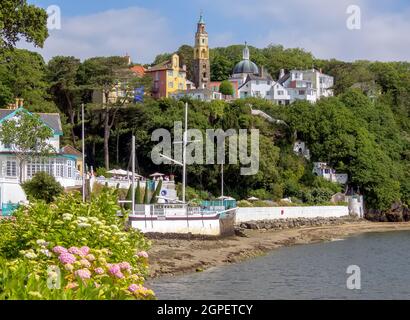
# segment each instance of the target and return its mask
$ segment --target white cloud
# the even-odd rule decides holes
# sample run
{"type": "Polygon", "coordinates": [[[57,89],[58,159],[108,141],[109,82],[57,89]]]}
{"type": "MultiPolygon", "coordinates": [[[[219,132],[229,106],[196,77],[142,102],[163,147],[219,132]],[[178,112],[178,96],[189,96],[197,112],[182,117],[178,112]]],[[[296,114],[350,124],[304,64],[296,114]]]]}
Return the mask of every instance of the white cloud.
{"type": "Polygon", "coordinates": [[[384,12],[374,6],[374,2],[370,0],[340,0],[336,1],[320,0],[301,1],[297,0],[278,1],[262,0],[245,1],[239,0],[226,0],[221,3],[220,12],[228,18],[233,18],[243,21],[242,25],[246,28],[252,30],[247,33],[255,35],[253,39],[248,40],[252,45],[263,47],[269,44],[281,44],[287,47],[300,47],[312,52],[318,58],[336,58],[346,60],[366,59],[387,61],[392,60],[409,60],[410,42],[405,40],[410,32],[410,8],[397,13],[384,12]],[[346,21],[349,16],[346,12],[348,5],[357,5],[361,8],[362,18],[362,28],[358,30],[347,30],[346,21]]]}
{"type": "MultiPolygon", "coordinates": [[[[33,49],[40,52],[47,61],[52,57],[58,55],[72,55],[83,59],[96,56],[123,55],[128,52],[135,62],[140,62],[147,63],[151,62],[156,55],[163,52],[177,49],[178,47],[175,37],[172,37],[170,25],[166,19],[158,14],[146,9],[136,7],[126,8],[127,9],[112,10],[85,16],[70,17],[66,18],[62,17],[62,26],[61,30],[55,30],[51,31],[43,49],[33,49]]],[[[33,48],[23,43],[20,47],[33,48]]]]}

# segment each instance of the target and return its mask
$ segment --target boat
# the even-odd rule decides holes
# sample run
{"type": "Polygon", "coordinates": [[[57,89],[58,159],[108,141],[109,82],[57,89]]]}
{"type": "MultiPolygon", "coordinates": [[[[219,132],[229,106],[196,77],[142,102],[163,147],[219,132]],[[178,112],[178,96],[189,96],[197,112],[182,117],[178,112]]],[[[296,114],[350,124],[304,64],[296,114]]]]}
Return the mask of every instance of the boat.
{"type": "Polygon", "coordinates": [[[181,163],[173,159],[163,156],[172,162],[183,167],[182,200],[165,198],[161,196],[158,197],[162,203],[152,204],[135,204],[135,198],[132,201],[134,209],[128,217],[130,225],[144,233],[179,234],[187,234],[209,236],[228,236],[233,235],[237,209],[237,205],[236,200],[223,195],[223,164],[221,169],[222,177],[221,182],[222,196],[216,200],[202,202],[198,205],[191,204],[186,201],[186,156],[188,121],[188,102],[185,105],[185,127],[182,144],[183,144],[183,162],[181,163]]]}

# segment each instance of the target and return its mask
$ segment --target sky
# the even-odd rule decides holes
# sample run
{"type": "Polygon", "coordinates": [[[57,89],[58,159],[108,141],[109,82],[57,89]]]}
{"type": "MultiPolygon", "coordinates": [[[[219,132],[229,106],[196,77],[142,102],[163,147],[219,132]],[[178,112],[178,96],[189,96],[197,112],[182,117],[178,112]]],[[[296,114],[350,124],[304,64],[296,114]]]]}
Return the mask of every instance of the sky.
{"type": "MultiPolygon", "coordinates": [[[[43,49],[35,49],[47,60],[56,55],[71,55],[83,59],[97,56],[120,55],[129,54],[135,63],[151,63],[157,54],[176,51],[183,44],[193,45],[195,32],[201,9],[206,23],[211,48],[247,42],[253,46],[262,48],[272,44],[280,44],[287,48],[299,47],[311,52],[315,57],[327,59],[334,58],[347,61],[361,60],[398,61],[410,61],[410,0],[404,0],[228,0],[51,0],[28,0],[28,2],[44,8],[56,4],[61,10],[61,30],[51,30],[43,49]],[[351,4],[360,7],[360,29],[350,30],[345,23],[351,15],[347,13],[347,9],[351,4]]],[[[31,45],[20,43],[19,47],[33,49],[31,45]]]]}

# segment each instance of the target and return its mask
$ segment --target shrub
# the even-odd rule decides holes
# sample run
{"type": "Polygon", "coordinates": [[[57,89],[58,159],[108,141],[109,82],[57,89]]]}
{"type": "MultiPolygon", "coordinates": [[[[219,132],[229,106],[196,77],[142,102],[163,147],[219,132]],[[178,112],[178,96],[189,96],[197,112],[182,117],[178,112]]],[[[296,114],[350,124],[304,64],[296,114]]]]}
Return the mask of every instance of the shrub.
{"type": "Polygon", "coordinates": [[[52,202],[54,198],[63,193],[64,189],[55,179],[55,178],[47,173],[43,172],[38,172],[40,173],[35,174],[32,179],[23,183],[22,186],[23,189],[30,200],[43,200],[48,203],[52,202]]]}
{"type": "MultiPolygon", "coordinates": [[[[134,229],[128,230],[124,217],[117,217],[119,209],[116,191],[108,189],[92,197],[89,203],[82,203],[80,193],[62,195],[49,205],[42,201],[35,201],[28,206],[16,209],[14,219],[0,220],[0,298],[15,299],[49,298],[64,299],[126,299],[130,298],[145,299],[154,297],[150,291],[142,287],[148,268],[145,252],[150,244],[140,232],[134,229]],[[57,266],[63,269],[63,284],[71,286],[75,280],[77,287],[72,291],[51,292],[44,284],[45,272],[49,266],[57,266]],[[123,263],[133,272],[113,277],[104,277],[94,272],[96,268],[104,268],[104,275],[113,266],[123,263]],[[75,257],[77,262],[65,269],[68,260],[59,256],[67,250],[75,257]],[[77,279],[85,268],[89,270],[91,279],[84,282],[77,279]],[[93,254],[97,260],[82,261],[89,253],[93,254]],[[133,284],[132,290],[127,293],[127,287],[133,284]],[[82,256],[82,249],[87,250],[87,255],[82,256]],[[30,297],[30,292],[35,294],[30,297]]],[[[86,279],[89,271],[85,271],[86,279]]],[[[73,257],[68,255],[69,261],[73,257]]]]}
{"type": "Polygon", "coordinates": [[[234,89],[232,83],[227,80],[223,80],[225,81],[222,81],[219,88],[219,92],[222,94],[226,96],[232,96],[234,93],[234,89]]]}

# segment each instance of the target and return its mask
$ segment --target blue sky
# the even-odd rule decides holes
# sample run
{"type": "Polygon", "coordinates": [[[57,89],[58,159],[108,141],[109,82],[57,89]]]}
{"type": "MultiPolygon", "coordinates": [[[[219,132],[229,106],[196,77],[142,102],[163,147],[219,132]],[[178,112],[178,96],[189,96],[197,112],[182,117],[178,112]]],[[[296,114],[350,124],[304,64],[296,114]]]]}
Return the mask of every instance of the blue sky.
{"type": "MultiPolygon", "coordinates": [[[[150,63],[158,53],[175,51],[181,44],[192,44],[199,11],[203,10],[210,38],[210,47],[223,46],[247,42],[255,47],[264,47],[270,44],[281,44],[287,47],[302,47],[320,58],[336,58],[349,61],[359,59],[382,60],[409,60],[410,44],[407,40],[410,32],[410,5],[408,0],[377,1],[373,0],[251,0],[173,0],[116,0],[31,0],[30,2],[45,8],[51,5],[57,5],[61,8],[62,20],[62,30],[52,30],[44,48],[38,50],[47,60],[56,55],[73,55],[83,59],[94,56],[105,55],[121,55],[128,52],[135,62],[150,63]],[[352,4],[358,5],[361,10],[362,26],[360,30],[348,30],[346,26],[347,7],[352,4]]],[[[31,48],[23,43],[23,47],[31,48]]]]}

